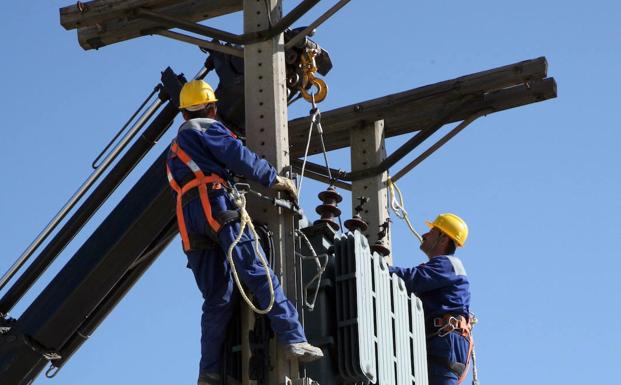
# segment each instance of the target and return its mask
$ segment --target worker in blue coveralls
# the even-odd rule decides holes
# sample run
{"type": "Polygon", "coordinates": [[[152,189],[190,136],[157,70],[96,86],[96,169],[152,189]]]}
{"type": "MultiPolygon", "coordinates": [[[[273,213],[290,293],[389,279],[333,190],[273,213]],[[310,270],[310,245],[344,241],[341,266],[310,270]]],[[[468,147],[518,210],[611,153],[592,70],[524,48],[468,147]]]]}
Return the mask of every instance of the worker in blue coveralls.
{"type": "Polygon", "coordinates": [[[408,291],[421,299],[425,315],[426,326],[429,379],[430,385],[452,385],[461,383],[466,375],[472,348],[470,314],[470,297],[469,282],[462,261],[454,256],[457,247],[463,246],[468,236],[468,228],[465,222],[455,214],[441,214],[432,222],[425,222],[431,229],[422,236],[420,248],[430,260],[412,268],[390,267],[390,271],[404,280],[408,291]]]}
{"type": "MultiPolygon", "coordinates": [[[[239,213],[229,197],[226,188],[233,173],[278,191],[282,191],[297,199],[296,186],[290,179],[278,176],[274,167],[251,151],[221,123],[215,119],[217,114],[215,93],[209,84],[201,80],[194,80],[183,85],[180,95],[180,107],[185,121],[181,126],[170,150],[167,161],[168,179],[177,196],[177,219],[185,253],[199,289],[204,299],[201,323],[202,328],[199,385],[212,385],[221,383],[221,359],[223,343],[227,328],[239,296],[231,274],[231,268],[226,258],[226,252],[239,233],[240,227],[239,213]]],[[[278,279],[268,266],[273,284],[274,296],[273,308],[267,314],[278,341],[283,345],[287,358],[310,361],[323,357],[322,350],[307,343],[295,306],[286,298],[278,279]]],[[[255,240],[247,229],[233,250],[232,257],[242,282],[251,290],[263,310],[270,304],[271,295],[265,268],[260,264],[255,249],[255,240]]]]}

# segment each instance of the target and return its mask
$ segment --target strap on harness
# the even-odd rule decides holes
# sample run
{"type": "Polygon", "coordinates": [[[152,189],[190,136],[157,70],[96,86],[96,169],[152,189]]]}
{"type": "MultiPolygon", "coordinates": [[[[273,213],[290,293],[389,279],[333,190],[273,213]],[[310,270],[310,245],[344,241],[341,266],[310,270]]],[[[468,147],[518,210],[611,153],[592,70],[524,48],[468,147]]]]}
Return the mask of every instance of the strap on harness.
{"type": "MultiPolygon", "coordinates": [[[[208,227],[207,234],[188,234],[190,249],[185,251],[205,250],[217,248],[219,243],[218,234],[219,233],[208,227]]],[[[221,230],[225,226],[241,218],[238,210],[225,210],[214,215],[215,220],[219,223],[221,230]]],[[[192,201],[200,197],[197,189],[191,189],[182,196],[182,206],[184,207],[192,201]]],[[[208,186],[208,192],[212,189],[208,186]]]]}
{"type": "Polygon", "coordinates": [[[212,237],[201,234],[188,234],[190,249],[187,251],[211,250],[218,248],[218,243],[214,241],[212,237]]]}
{"type": "Polygon", "coordinates": [[[454,373],[458,375],[458,385],[466,378],[470,362],[470,358],[474,348],[474,341],[472,337],[472,323],[470,317],[467,318],[462,315],[455,316],[450,314],[445,314],[444,316],[433,318],[433,327],[437,328],[437,330],[427,336],[428,339],[437,336],[442,338],[453,332],[458,332],[460,335],[468,340],[469,347],[465,364],[459,363],[458,362],[452,363],[445,357],[428,355],[428,359],[446,367],[454,373]],[[458,374],[459,365],[463,365],[463,370],[459,370],[458,374]]]}
{"type": "Polygon", "coordinates": [[[444,314],[443,316],[433,318],[431,326],[435,328],[435,332],[427,335],[427,338],[438,336],[443,337],[454,331],[460,332],[463,337],[467,337],[470,333],[472,326],[469,319],[461,315],[444,314]]]}
{"type": "Polygon", "coordinates": [[[181,234],[184,251],[191,251],[192,247],[185,222],[183,211],[183,198],[185,194],[192,190],[197,190],[203,209],[204,214],[211,229],[215,235],[220,230],[221,226],[217,219],[213,217],[208,195],[208,189],[217,189],[227,185],[227,182],[217,174],[213,174],[206,176],[196,163],[191,159],[187,153],[177,145],[176,141],[173,141],[170,150],[169,159],[176,157],[180,159],[194,174],[194,178],[189,181],[182,186],[175,180],[170,169],[167,161],[166,167],[168,180],[170,185],[177,194],[176,212],[180,234],[181,234]]]}

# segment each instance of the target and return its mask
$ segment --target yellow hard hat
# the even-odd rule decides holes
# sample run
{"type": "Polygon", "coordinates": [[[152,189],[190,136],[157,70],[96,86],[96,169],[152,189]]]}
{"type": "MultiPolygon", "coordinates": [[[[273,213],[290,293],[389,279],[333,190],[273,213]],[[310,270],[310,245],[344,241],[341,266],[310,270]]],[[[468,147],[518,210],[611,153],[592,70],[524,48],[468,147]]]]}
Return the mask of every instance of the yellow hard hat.
{"type": "Polygon", "coordinates": [[[456,242],[459,247],[462,247],[466,242],[468,235],[468,228],[465,222],[457,215],[450,213],[444,213],[437,216],[437,217],[433,222],[425,221],[426,224],[431,228],[436,227],[456,242]]]}
{"type": "Polygon", "coordinates": [[[179,108],[194,111],[202,109],[206,104],[213,103],[217,101],[213,88],[206,82],[202,80],[192,80],[192,81],[185,83],[180,92],[180,103],[179,108]]]}

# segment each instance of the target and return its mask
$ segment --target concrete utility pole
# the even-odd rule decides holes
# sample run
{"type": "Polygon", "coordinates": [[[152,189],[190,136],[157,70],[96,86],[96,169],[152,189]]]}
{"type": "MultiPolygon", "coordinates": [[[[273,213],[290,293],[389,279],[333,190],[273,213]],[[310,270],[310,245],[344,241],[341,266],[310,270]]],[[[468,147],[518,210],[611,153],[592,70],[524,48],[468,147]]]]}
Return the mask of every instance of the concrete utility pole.
{"type": "MultiPolygon", "coordinates": [[[[384,172],[380,174],[352,182],[352,208],[359,204],[358,197],[365,196],[371,198],[361,215],[368,224],[368,228],[365,234],[371,245],[378,239],[379,226],[389,218],[386,182],[388,174],[384,172]]],[[[350,134],[351,152],[351,166],[352,172],[378,166],[386,157],[384,126],[384,120],[380,120],[370,123],[366,123],[358,128],[352,130],[350,134]]],[[[391,245],[390,226],[382,243],[390,249],[391,245]]],[[[392,254],[386,258],[387,263],[392,264],[392,254]]]]}
{"type": "MultiPolygon", "coordinates": [[[[284,35],[280,34],[268,41],[246,45],[244,49],[245,73],[245,102],[247,145],[255,152],[269,161],[280,172],[289,165],[289,145],[286,76],[284,57],[284,35]]],[[[292,215],[261,202],[251,202],[253,220],[260,222],[267,223],[274,236],[275,258],[273,269],[278,277],[289,299],[295,303],[299,303],[296,279],[297,264],[294,255],[294,219],[292,215]]],[[[244,32],[248,33],[266,29],[279,21],[282,16],[282,0],[243,0],[244,18],[244,32]]],[[[279,347],[273,346],[270,356],[275,369],[270,375],[270,384],[284,383],[285,377],[298,378],[298,364],[285,359],[279,347]]],[[[248,384],[248,349],[247,332],[252,326],[253,315],[244,310],[242,320],[243,336],[242,346],[244,350],[243,359],[243,383],[248,384]]]]}

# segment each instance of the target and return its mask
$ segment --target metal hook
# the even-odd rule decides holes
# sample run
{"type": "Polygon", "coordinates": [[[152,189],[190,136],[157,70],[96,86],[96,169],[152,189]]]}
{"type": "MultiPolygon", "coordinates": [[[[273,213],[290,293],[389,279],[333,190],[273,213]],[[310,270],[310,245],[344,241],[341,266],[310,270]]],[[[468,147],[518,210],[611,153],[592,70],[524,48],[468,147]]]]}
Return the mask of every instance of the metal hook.
{"type": "Polygon", "coordinates": [[[45,376],[50,379],[54,378],[56,376],[60,369],[60,367],[53,365],[55,364],[50,364],[50,366],[45,373],[45,376]]]}
{"type": "Polygon", "coordinates": [[[308,83],[310,83],[311,87],[315,86],[318,90],[314,93],[309,93],[306,89],[302,88],[300,91],[305,100],[312,103],[314,109],[316,107],[316,103],[320,103],[326,98],[328,91],[328,87],[326,83],[321,79],[309,76],[308,83]]]}

